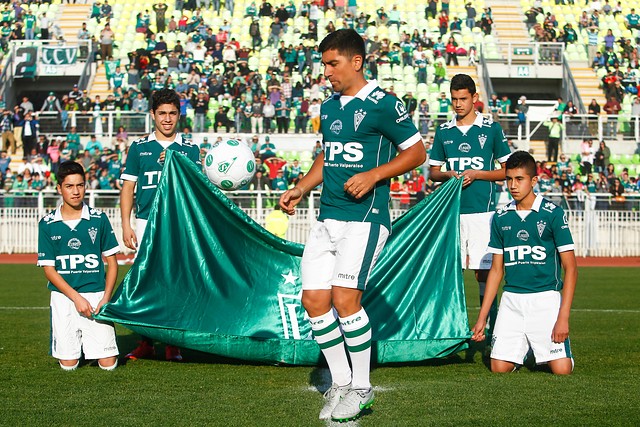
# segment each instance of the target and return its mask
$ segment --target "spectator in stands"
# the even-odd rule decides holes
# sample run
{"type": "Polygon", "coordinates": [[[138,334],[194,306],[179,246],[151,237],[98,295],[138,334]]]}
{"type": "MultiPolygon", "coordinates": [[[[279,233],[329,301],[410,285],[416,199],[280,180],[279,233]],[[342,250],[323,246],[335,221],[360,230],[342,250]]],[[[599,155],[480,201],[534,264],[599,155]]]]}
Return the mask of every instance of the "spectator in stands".
{"type": "Polygon", "coordinates": [[[610,163],[609,159],[611,154],[609,147],[606,144],[604,140],[599,142],[599,147],[594,156],[594,164],[596,172],[601,173],[605,171],[609,168],[610,163]]]}
{"type": "Polygon", "coordinates": [[[113,43],[115,34],[111,29],[108,22],[100,33],[100,40],[99,38],[101,53],[101,59],[104,61],[113,54],[113,43]]]}
{"type": "Polygon", "coordinates": [[[156,24],[157,32],[161,33],[165,33],[166,24],[166,20],[165,16],[168,6],[162,1],[153,5],[152,8],[156,15],[156,24]]]}
{"type": "Polygon", "coordinates": [[[440,35],[443,36],[448,32],[449,21],[449,17],[447,13],[443,10],[442,12],[441,10],[438,20],[438,24],[440,35]]]}
{"type": "Polygon", "coordinates": [[[36,147],[37,136],[38,132],[38,122],[33,116],[31,111],[25,114],[25,121],[24,125],[22,138],[23,144],[23,150],[26,156],[32,149],[36,147]]]}
{"type": "Polygon", "coordinates": [[[547,161],[552,162],[557,162],[558,158],[558,153],[559,143],[562,133],[563,127],[562,123],[559,122],[558,118],[555,114],[551,117],[551,121],[547,120],[544,124],[549,130],[549,134],[547,142],[547,161]]]}
{"type": "Polygon", "coordinates": [[[10,110],[2,109],[2,115],[0,119],[0,126],[1,132],[2,146],[5,151],[11,150],[12,154],[15,154],[16,150],[16,142],[13,129],[14,129],[14,122],[13,115],[10,110]]]}
{"type": "Polygon", "coordinates": [[[465,6],[466,14],[467,12],[466,20],[466,24],[469,29],[473,29],[475,26],[475,20],[477,16],[477,14],[476,10],[471,3],[467,3],[465,6]]]}
{"type": "Polygon", "coordinates": [[[480,26],[480,27],[482,31],[485,35],[489,35],[491,34],[493,22],[490,11],[490,8],[485,8],[483,13],[481,17],[480,26]]]}
{"type": "Polygon", "coordinates": [[[227,115],[228,111],[228,107],[219,106],[218,110],[215,114],[214,119],[214,132],[218,132],[219,128],[225,127],[227,132],[230,132],[230,129],[233,124],[229,119],[227,115]]]}
{"type": "Polygon", "coordinates": [[[275,152],[276,148],[274,144],[270,142],[270,138],[269,136],[265,136],[265,138],[264,143],[260,146],[259,155],[260,153],[260,158],[263,163],[268,159],[276,156],[275,152]]]}
{"type": "MultiPolygon", "coordinates": [[[[610,116],[617,116],[621,110],[621,106],[619,101],[613,96],[608,98],[608,102],[604,105],[603,110],[610,116]]],[[[608,130],[607,135],[614,138],[617,138],[618,122],[617,117],[608,117],[606,124],[608,130]]]]}
{"type": "Polygon", "coordinates": [[[281,191],[283,191],[287,190],[288,186],[282,169],[278,170],[275,178],[271,181],[272,190],[281,191]]]}
{"type": "Polygon", "coordinates": [[[592,99],[590,103],[587,108],[588,115],[589,115],[587,119],[589,132],[591,136],[597,136],[598,128],[598,117],[601,111],[601,109],[596,100],[597,99],[592,99]]]}
{"type": "Polygon", "coordinates": [[[447,44],[445,48],[446,56],[446,66],[450,66],[452,61],[454,66],[459,66],[457,56],[458,45],[454,38],[455,37],[450,37],[447,44]]]}
{"type": "Polygon", "coordinates": [[[420,103],[418,107],[419,117],[419,129],[422,136],[427,135],[430,124],[429,105],[426,99],[421,99],[420,103]]]}
{"type": "Polygon", "coordinates": [[[634,8],[631,8],[630,12],[625,18],[625,24],[628,29],[640,29],[640,15],[636,14],[634,8]]]}

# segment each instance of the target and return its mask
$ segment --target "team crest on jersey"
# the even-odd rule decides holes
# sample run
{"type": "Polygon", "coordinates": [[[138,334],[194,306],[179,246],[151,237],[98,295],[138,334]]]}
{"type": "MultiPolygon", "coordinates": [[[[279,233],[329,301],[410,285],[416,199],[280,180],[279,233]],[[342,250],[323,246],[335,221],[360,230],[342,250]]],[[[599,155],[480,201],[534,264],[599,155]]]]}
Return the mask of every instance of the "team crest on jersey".
{"type": "Polygon", "coordinates": [[[90,228],[89,227],[88,233],[91,239],[92,243],[95,243],[95,241],[98,231],[98,229],[94,227],[90,228]]]}
{"type": "Polygon", "coordinates": [[[458,149],[459,149],[460,152],[467,153],[471,150],[471,146],[467,143],[465,142],[461,144],[460,144],[458,149]]]}
{"type": "Polygon", "coordinates": [[[355,111],[354,116],[354,127],[355,131],[357,131],[359,126],[365,117],[367,113],[367,112],[362,109],[360,109],[355,111]]]}
{"type": "Polygon", "coordinates": [[[487,138],[488,138],[486,134],[481,134],[480,136],[479,134],[478,140],[480,144],[481,148],[484,148],[485,142],[486,144],[487,138]]]}
{"type": "Polygon", "coordinates": [[[544,232],[546,226],[546,222],[542,221],[538,221],[537,224],[537,230],[540,237],[542,237],[542,235],[544,232]]]}
{"type": "Polygon", "coordinates": [[[529,235],[527,231],[525,230],[521,230],[517,233],[516,237],[521,240],[526,242],[529,238],[529,235]]]}
{"type": "Polygon", "coordinates": [[[75,250],[79,249],[81,246],[81,242],[80,240],[76,238],[73,238],[68,241],[68,247],[75,250]]]}
{"type": "Polygon", "coordinates": [[[339,120],[335,120],[330,126],[330,129],[333,133],[338,134],[340,134],[343,125],[342,124],[341,120],[337,119],[339,120]]]}

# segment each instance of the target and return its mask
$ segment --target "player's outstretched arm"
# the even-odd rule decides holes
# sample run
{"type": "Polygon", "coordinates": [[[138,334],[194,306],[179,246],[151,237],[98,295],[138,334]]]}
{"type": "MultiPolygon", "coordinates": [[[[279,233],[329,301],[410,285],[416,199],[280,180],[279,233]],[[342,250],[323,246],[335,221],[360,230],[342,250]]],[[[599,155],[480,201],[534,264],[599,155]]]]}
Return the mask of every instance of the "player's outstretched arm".
{"type": "Polygon", "coordinates": [[[468,169],[462,172],[461,176],[463,177],[463,187],[467,186],[477,179],[487,181],[500,181],[505,179],[506,169],[506,163],[501,163],[501,169],[498,169],[491,171],[468,169]]]}
{"type": "Polygon", "coordinates": [[[359,173],[351,177],[344,185],[344,189],[348,194],[357,199],[364,197],[368,192],[372,190],[379,181],[391,178],[405,173],[423,164],[426,158],[426,152],[421,140],[405,150],[401,151],[394,159],[387,163],[366,172],[359,173]]]}
{"type": "Polygon", "coordinates": [[[322,171],[324,160],[324,154],[320,152],[314,161],[310,170],[300,181],[295,187],[284,192],[279,199],[279,205],[283,212],[287,213],[289,215],[295,215],[295,206],[301,201],[303,196],[319,185],[323,179],[322,171]]]}
{"type": "Polygon", "coordinates": [[[107,268],[105,286],[104,296],[103,297],[94,310],[94,314],[99,313],[103,305],[107,303],[111,298],[116,283],[118,272],[118,265],[115,253],[114,255],[106,256],[106,262],[107,268]]]}
{"type": "Polygon", "coordinates": [[[440,166],[430,166],[429,171],[429,176],[433,181],[438,182],[444,182],[452,178],[459,178],[460,175],[455,171],[442,171],[440,166]]]}
{"type": "Polygon", "coordinates": [[[69,298],[73,302],[78,313],[87,318],[92,318],[93,310],[89,302],[67,283],[64,279],[56,270],[54,266],[44,266],[45,277],[62,293],[69,298]]]}
{"type": "Polygon", "coordinates": [[[562,343],[569,337],[569,321],[570,311],[573,299],[577,281],[577,266],[574,251],[560,252],[560,257],[563,268],[565,271],[561,304],[557,319],[552,332],[552,340],[556,343],[562,343]]]}
{"type": "Polygon", "coordinates": [[[497,294],[500,283],[503,277],[504,259],[504,254],[493,254],[492,265],[488,275],[483,302],[476,323],[471,330],[473,334],[471,340],[478,342],[485,340],[485,333],[486,321],[492,304],[497,294]]]}
{"type": "Polygon", "coordinates": [[[134,231],[131,226],[131,213],[133,209],[134,197],[135,182],[124,180],[120,196],[121,215],[123,235],[123,241],[126,247],[130,249],[136,250],[138,242],[134,231]]]}

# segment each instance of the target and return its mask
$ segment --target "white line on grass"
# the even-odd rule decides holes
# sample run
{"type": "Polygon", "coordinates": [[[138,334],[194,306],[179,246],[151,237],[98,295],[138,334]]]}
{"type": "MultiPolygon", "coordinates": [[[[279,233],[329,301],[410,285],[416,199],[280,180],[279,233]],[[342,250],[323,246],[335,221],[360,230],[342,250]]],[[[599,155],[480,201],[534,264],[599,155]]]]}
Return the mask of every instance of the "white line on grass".
{"type": "MultiPolygon", "coordinates": [[[[640,313],[640,310],[626,309],[576,309],[572,308],[571,311],[574,312],[589,312],[610,313],[640,313]]],[[[479,311],[481,307],[469,307],[468,309],[471,311],[479,311]]]]}
{"type": "Polygon", "coordinates": [[[47,310],[51,307],[47,306],[45,307],[0,307],[0,310],[47,310]]]}

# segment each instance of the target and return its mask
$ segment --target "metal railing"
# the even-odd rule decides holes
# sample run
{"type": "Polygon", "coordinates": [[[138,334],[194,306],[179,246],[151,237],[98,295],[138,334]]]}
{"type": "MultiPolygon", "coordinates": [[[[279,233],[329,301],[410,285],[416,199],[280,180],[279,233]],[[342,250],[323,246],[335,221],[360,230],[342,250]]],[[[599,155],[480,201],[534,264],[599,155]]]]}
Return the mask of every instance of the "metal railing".
{"type": "Polygon", "coordinates": [[[578,88],[572,73],[569,65],[569,61],[565,60],[562,65],[563,69],[563,76],[562,95],[563,99],[574,100],[574,104],[577,108],[580,113],[584,113],[587,111],[584,104],[578,88]]]}
{"type": "MultiPolygon", "coordinates": [[[[617,202],[607,194],[597,194],[581,197],[577,195],[568,196],[558,193],[551,193],[544,196],[562,205],[568,213],[568,219],[576,245],[576,254],[580,256],[640,256],[640,194],[630,194],[623,203],[617,202]]],[[[10,193],[0,193],[0,253],[32,253],[37,252],[38,221],[45,213],[54,208],[59,201],[59,196],[52,191],[44,191],[33,195],[17,196],[10,193]]],[[[277,202],[280,192],[265,192],[237,191],[226,195],[239,206],[257,223],[264,226],[266,216],[270,213],[277,202]]],[[[308,231],[318,216],[319,193],[314,191],[306,201],[299,206],[295,216],[290,217],[286,239],[301,243],[306,242],[308,231]]],[[[128,252],[121,241],[122,231],[119,204],[119,193],[115,191],[89,190],[87,194],[87,203],[100,209],[108,215],[123,251],[128,252]]],[[[417,199],[413,196],[406,198],[396,204],[397,199],[392,198],[390,211],[392,219],[395,219],[416,203],[417,199]]],[[[508,202],[508,197],[502,197],[499,202],[504,203],[508,202]]]]}
{"type": "Polygon", "coordinates": [[[524,43],[506,42],[508,43],[483,43],[481,46],[481,57],[486,62],[494,62],[505,63],[510,66],[513,65],[561,65],[563,62],[565,47],[563,43],[542,43],[538,42],[524,43]]]}
{"type": "Polygon", "coordinates": [[[39,123],[39,132],[51,135],[66,135],[72,126],[75,126],[78,133],[82,136],[94,135],[112,140],[117,133],[120,126],[124,126],[129,136],[135,136],[148,134],[151,130],[152,122],[150,114],[146,112],[142,113],[116,110],[117,111],[96,111],[84,113],[76,111],[70,111],[63,113],[55,112],[40,112],[36,113],[36,117],[39,123]]]}
{"type": "Polygon", "coordinates": [[[562,116],[562,122],[564,126],[563,133],[563,140],[581,140],[587,138],[592,138],[623,141],[630,142],[640,142],[640,117],[628,114],[621,113],[617,115],[594,115],[582,114],[570,116],[566,114],[562,116]]]}

